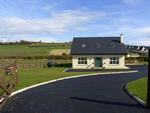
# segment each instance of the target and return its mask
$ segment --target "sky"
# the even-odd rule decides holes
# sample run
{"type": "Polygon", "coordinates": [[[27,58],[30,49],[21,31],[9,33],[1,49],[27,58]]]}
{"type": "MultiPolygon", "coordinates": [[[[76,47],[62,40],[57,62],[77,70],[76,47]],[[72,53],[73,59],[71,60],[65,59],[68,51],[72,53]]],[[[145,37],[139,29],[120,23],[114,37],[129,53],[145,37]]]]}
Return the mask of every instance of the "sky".
{"type": "Polygon", "coordinates": [[[42,40],[42,42],[51,43],[51,42],[60,43],[72,41],[74,37],[108,37],[115,36],[119,37],[122,32],[124,36],[124,44],[129,45],[150,46],[150,18],[149,20],[150,14],[150,0],[1,0],[0,5],[0,42],[13,42],[22,40],[39,42],[38,41],[42,40]]]}

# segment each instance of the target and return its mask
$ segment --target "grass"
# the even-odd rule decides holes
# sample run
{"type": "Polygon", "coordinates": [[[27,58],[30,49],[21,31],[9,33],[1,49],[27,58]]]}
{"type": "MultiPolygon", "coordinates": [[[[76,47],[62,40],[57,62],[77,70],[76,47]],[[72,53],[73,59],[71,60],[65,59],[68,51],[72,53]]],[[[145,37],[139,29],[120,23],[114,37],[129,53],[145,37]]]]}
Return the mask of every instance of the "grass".
{"type": "Polygon", "coordinates": [[[144,65],[148,65],[148,62],[144,62],[144,65]]]}
{"type": "Polygon", "coordinates": [[[126,88],[134,95],[142,100],[146,103],[147,103],[147,79],[148,81],[147,77],[143,78],[142,78],[135,81],[131,82],[126,85],[126,88]]]}
{"type": "MultiPolygon", "coordinates": [[[[52,49],[66,49],[66,47],[31,47],[33,48],[25,47],[28,45],[10,45],[12,46],[7,45],[5,46],[0,46],[0,55],[3,56],[14,56],[12,55],[16,56],[20,56],[35,55],[48,55],[52,49]]],[[[69,46],[68,49],[71,49],[71,46],[69,46]]]]}
{"type": "MultiPolygon", "coordinates": [[[[18,84],[20,84],[16,87],[14,91],[20,90],[20,89],[34,85],[40,83],[56,79],[59,79],[60,78],[73,76],[86,74],[99,73],[107,73],[111,71],[109,71],[105,72],[107,71],[91,72],[72,72],[66,73],[68,72],[62,72],[71,66],[72,64],[73,63],[69,63],[67,64],[61,64],[51,68],[38,68],[22,69],[18,69],[18,84]]],[[[1,77],[4,73],[4,70],[3,72],[0,72],[1,77]]],[[[112,71],[114,72],[118,72],[119,71],[112,71]]],[[[124,72],[125,71],[121,71],[119,72],[124,72]]],[[[126,70],[125,72],[127,72],[126,70]]]]}
{"type": "MultiPolygon", "coordinates": [[[[62,46],[66,44],[64,43],[38,43],[40,44],[35,44],[32,46],[50,46],[54,45],[56,46],[60,45],[58,46],[62,45],[62,46]]],[[[73,44],[68,44],[71,45],[73,44]]]]}
{"type": "Polygon", "coordinates": [[[132,52],[127,51],[127,54],[130,54],[132,52]]]}

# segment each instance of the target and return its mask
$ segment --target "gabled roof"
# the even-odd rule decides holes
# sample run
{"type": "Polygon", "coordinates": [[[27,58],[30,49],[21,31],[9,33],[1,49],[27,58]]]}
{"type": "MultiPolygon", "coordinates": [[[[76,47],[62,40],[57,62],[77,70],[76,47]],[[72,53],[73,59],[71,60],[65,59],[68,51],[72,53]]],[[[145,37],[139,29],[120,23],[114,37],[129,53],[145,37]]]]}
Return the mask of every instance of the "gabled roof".
{"type": "Polygon", "coordinates": [[[126,50],[123,43],[120,42],[120,37],[75,37],[74,36],[72,45],[70,55],[79,55],[88,54],[86,55],[91,54],[91,55],[94,54],[127,54],[126,50]],[[100,46],[101,47],[96,47],[96,43],[97,45],[99,42],[100,46]],[[82,47],[82,44],[86,44],[86,46],[84,47],[82,47]],[[114,47],[110,46],[110,44],[114,44],[114,47]]]}

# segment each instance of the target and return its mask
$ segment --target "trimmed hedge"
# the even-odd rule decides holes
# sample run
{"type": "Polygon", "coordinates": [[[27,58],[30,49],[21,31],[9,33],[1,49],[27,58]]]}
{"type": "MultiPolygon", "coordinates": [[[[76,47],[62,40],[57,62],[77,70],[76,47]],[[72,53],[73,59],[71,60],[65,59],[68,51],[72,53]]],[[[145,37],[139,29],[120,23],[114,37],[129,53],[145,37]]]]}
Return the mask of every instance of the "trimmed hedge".
{"type": "MultiPolygon", "coordinates": [[[[35,55],[33,56],[3,56],[5,57],[0,56],[0,59],[67,59],[65,58],[70,59],[72,59],[72,55],[67,55],[67,58],[66,55],[57,55],[53,56],[55,55],[47,56],[49,55],[43,56],[35,55]]],[[[149,58],[147,57],[125,57],[125,60],[131,61],[132,60],[144,61],[148,61],[149,58]]]]}
{"type": "Polygon", "coordinates": [[[72,56],[70,55],[68,55],[68,58],[66,57],[66,55],[57,55],[53,56],[55,55],[47,56],[49,55],[43,56],[36,55],[34,56],[7,56],[1,57],[0,55],[0,59],[66,59],[67,58],[67,59],[72,59],[72,56]]]}

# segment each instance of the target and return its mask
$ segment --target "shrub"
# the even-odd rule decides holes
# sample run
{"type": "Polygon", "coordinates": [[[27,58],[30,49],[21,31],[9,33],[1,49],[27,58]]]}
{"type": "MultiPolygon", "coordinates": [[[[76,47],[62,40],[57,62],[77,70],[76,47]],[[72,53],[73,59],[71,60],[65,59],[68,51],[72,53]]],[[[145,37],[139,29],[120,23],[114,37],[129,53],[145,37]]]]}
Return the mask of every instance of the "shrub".
{"type": "Polygon", "coordinates": [[[63,56],[67,54],[65,52],[61,54],[63,55],[63,56]]]}
{"type": "Polygon", "coordinates": [[[0,59],[2,59],[4,58],[0,56],[0,59]]]}
{"type": "Polygon", "coordinates": [[[33,59],[39,59],[39,55],[35,55],[35,58],[33,59]]]}

